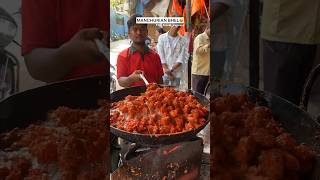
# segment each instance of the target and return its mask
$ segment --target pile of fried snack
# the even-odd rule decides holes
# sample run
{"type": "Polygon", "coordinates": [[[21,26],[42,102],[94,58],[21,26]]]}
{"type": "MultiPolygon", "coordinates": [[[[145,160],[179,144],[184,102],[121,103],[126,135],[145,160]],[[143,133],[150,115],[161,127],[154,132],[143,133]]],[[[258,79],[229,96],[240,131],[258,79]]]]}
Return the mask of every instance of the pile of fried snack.
{"type": "Polygon", "coordinates": [[[212,166],[212,177],[217,180],[297,180],[309,173],[312,169],[316,153],[306,146],[297,143],[294,138],[281,127],[274,119],[270,109],[266,107],[258,106],[250,102],[247,95],[244,94],[240,95],[228,95],[214,99],[211,104],[211,128],[212,166]]]}
{"type": "Polygon", "coordinates": [[[114,103],[111,108],[111,112],[110,125],[119,129],[130,132],[136,132],[144,134],[169,134],[193,130],[201,126],[205,123],[208,111],[204,106],[199,103],[196,97],[189,93],[178,91],[169,87],[159,87],[155,84],[151,84],[147,86],[147,90],[139,96],[127,96],[124,100],[114,103]]]}
{"type": "Polygon", "coordinates": [[[76,179],[88,180],[93,179],[105,179],[107,176],[107,168],[109,164],[108,159],[108,143],[109,145],[108,132],[105,124],[109,113],[106,106],[101,106],[100,110],[88,110],[72,109],[65,107],[60,107],[48,114],[48,120],[43,122],[31,125],[23,129],[15,129],[6,133],[0,134],[0,179],[23,179],[27,180],[40,179],[42,180],[51,179],[67,180],[76,179]]]}

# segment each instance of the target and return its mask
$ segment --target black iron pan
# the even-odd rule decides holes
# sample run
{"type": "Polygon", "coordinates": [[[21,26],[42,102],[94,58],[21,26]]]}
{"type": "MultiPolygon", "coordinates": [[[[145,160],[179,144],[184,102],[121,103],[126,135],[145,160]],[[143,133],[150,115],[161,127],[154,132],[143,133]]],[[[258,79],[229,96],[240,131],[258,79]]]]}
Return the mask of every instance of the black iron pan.
{"type": "Polygon", "coordinates": [[[107,76],[94,76],[85,78],[78,79],[55,83],[19,93],[9,97],[0,102],[0,133],[12,130],[14,128],[18,127],[23,128],[37,121],[46,120],[46,117],[49,110],[52,110],[60,106],[66,106],[72,108],[77,108],[94,109],[98,107],[97,102],[100,99],[109,99],[109,84],[107,76]]]}
{"type": "MultiPolygon", "coordinates": [[[[164,145],[167,144],[172,144],[178,142],[189,140],[195,137],[197,133],[199,133],[206,125],[209,121],[208,117],[205,123],[205,124],[198,128],[194,130],[186,132],[181,133],[152,135],[137,133],[132,133],[118,129],[114,127],[110,126],[110,132],[117,136],[134,143],[151,147],[164,145]]],[[[110,98],[111,102],[116,102],[124,99],[126,96],[131,95],[137,96],[146,91],[146,86],[136,86],[138,87],[133,87],[120,90],[115,92],[111,94],[110,98]]],[[[209,104],[209,100],[204,96],[198,93],[192,91],[188,91],[191,93],[197,98],[202,105],[206,106],[209,104]]]]}
{"type": "Polygon", "coordinates": [[[297,142],[305,144],[310,147],[317,152],[317,156],[315,166],[312,173],[310,177],[306,177],[303,179],[314,180],[320,180],[320,125],[317,121],[315,117],[313,117],[305,111],[307,108],[308,101],[311,88],[314,83],[316,78],[320,72],[320,65],[318,65],[311,73],[309,77],[306,82],[303,93],[300,107],[282,98],[267,92],[262,91],[251,87],[247,87],[242,85],[236,84],[216,82],[211,82],[211,98],[209,99],[214,100],[216,97],[228,94],[237,94],[246,93],[252,101],[259,105],[269,107],[272,111],[275,118],[281,125],[285,129],[297,140],[297,142]]]}

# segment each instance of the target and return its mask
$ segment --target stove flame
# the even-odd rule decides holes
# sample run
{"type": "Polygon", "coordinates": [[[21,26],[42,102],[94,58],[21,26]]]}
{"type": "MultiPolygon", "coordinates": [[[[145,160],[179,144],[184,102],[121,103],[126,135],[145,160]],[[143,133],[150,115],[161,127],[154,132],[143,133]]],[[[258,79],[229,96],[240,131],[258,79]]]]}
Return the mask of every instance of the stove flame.
{"type": "Polygon", "coordinates": [[[173,148],[169,149],[163,151],[163,155],[167,155],[173,152],[174,152],[182,146],[180,145],[175,145],[173,148]]]}

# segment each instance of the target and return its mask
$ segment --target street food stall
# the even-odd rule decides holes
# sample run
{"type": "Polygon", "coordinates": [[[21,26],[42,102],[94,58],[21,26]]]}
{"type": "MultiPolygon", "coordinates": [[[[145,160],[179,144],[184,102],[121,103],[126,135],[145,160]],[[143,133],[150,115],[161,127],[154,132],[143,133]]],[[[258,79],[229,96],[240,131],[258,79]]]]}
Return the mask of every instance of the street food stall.
{"type": "MultiPolygon", "coordinates": [[[[208,111],[209,107],[209,100],[204,96],[192,91],[185,92],[176,90],[173,87],[161,86],[154,84],[149,85],[122,89],[111,94],[110,98],[112,103],[111,107],[110,122],[110,132],[114,135],[123,139],[128,142],[126,143],[122,140],[120,154],[119,167],[112,172],[111,179],[177,179],[182,178],[199,179],[201,175],[206,180],[209,176],[209,152],[204,153],[204,140],[196,135],[206,127],[209,121],[208,111]]],[[[209,136],[209,132],[205,135],[209,136]]]]}

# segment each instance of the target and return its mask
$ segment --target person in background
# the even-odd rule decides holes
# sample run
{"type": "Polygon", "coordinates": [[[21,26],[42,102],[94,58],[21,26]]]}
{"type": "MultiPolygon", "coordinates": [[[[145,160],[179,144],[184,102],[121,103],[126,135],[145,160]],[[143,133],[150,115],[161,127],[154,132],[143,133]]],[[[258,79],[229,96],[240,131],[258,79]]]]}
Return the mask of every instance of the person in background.
{"type": "Polygon", "coordinates": [[[153,38],[151,41],[151,45],[150,49],[156,52],[157,52],[157,40],[156,42],[153,38]]]}
{"type": "Polygon", "coordinates": [[[151,45],[152,41],[152,38],[149,36],[147,36],[145,42],[146,46],[148,46],[150,48],[152,44],[151,45]]]}
{"type": "Polygon", "coordinates": [[[264,90],[269,91],[286,99],[298,105],[299,104],[303,86],[307,77],[310,72],[315,59],[317,46],[320,44],[320,4],[318,0],[312,0],[307,2],[303,0],[289,1],[291,0],[268,0],[264,2],[262,20],[261,36],[263,40],[263,70],[264,90]]]}
{"type": "Polygon", "coordinates": [[[93,75],[102,75],[107,74],[108,65],[107,61],[99,51],[95,43],[94,39],[103,39],[103,32],[109,30],[108,23],[109,19],[108,15],[109,3],[105,1],[98,1],[84,0],[78,1],[40,0],[22,0],[22,54],[25,60],[26,66],[31,76],[35,79],[46,82],[51,82],[93,75]]]}
{"type": "Polygon", "coordinates": [[[164,29],[160,27],[157,27],[156,30],[156,34],[155,32],[156,38],[154,39],[152,39],[151,44],[151,49],[155,51],[156,53],[157,51],[157,47],[158,39],[160,35],[166,33],[164,29]]]}
{"type": "Polygon", "coordinates": [[[163,77],[164,84],[179,87],[180,85],[180,80],[182,76],[182,72],[183,66],[185,62],[187,54],[186,47],[185,48],[186,44],[185,38],[180,37],[178,33],[180,26],[172,26],[168,32],[163,34],[159,36],[158,41],[157,47],[157,51],[160,57],[164,73],[165,73],[163,77]]]}
{"type": "Polygon", "coordinates": [[[209,81],[210,69],[210,24],[208,23],[204,32],[200,34],[195,38],[194,43],[192,66],[192,72],[191,70],[192,76],[192,89],[197,92],[204,94],[205,89],[209,81]]]}
{"type": "Polygon", "coordinates": [[[158,39],[160,35],[166,33],[166,31],[161,27],[157,27],[156,32],[156,39],[158,39]]]}
{"type": "Polygon", "coordinates": [[[192,61],[193,49],[195,47],[193,47],[195,35],[195,29],[192,29],[191,33],[189,33],[188,38],[188,52],[190,56],[189,56],[188,60],[191,61],[192,61]]]}
{"type": "Polygon", "coordinates": [[[128,20],[127,24],[128,26],[128,35],[132,42],[132,46],[124,50],[118,55],[117,64],[117,76],[119,85],[123,87],[127,87],[145,85],[141,78],[139,74],[143,73],[149,83],[156,83],[161,84],[162,82],[163,71],[159,55],[155,52],[149,49],[145,42],[148,35],[147,24],[136,24],[136,17],[144,17],[140,15],[132,15],[128,20]]]}
{"type": "Polygon", "coordinates": [[[230,45],[229,40],[230,39],[229,35],[232,34],[232,10],[233,4],[234,6],[233,0],[215,0],[212,6],[213,10],[213,19],[214,27],[213,31],[214,37],[213,36],[214,41],[213,46],[213,54],[211,65],[211,77],[215,80],[219,79],[219,80],[223,78],[225,62],[226,62],[226,52],[230,45]]]}

